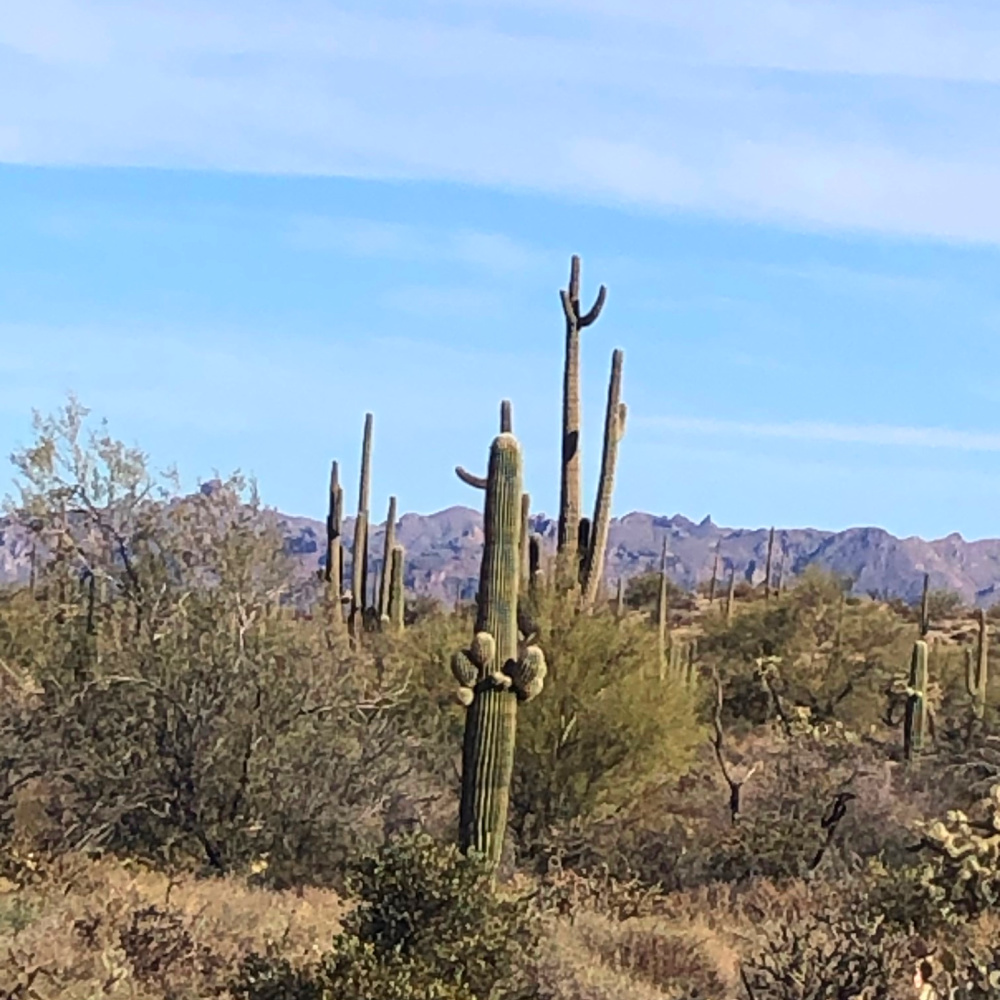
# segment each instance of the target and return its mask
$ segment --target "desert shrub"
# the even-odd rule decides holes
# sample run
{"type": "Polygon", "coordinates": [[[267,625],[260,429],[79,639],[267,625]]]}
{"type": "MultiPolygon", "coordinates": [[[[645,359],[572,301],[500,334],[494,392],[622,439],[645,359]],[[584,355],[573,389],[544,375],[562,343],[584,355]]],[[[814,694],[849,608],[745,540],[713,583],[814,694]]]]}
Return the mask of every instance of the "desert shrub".
{"type": "Polygon", "coordinates": [[[937,989],[938,995],[949,1000],[1000,1000],[1000,945],[966,944],[942,948],[936,957],[940,970],[933,973],[932,980],[937,989]]]}
{"type": "Polygon", "coordinates": [[[756,725],[777,716],[776,698],[788,706],[808,708],[815,722],[838,720],[860,732],[879,721],[880,696],[887,680],[906,660],[907,635],[897,618],[883,606],[873,603],[848,604],[840,580],[815,570],[806,571],[793,590],[772,601],[751,603],[727,623],[723,618],[708,618],[701,648],[708,660],[716,665],[726,685],[722,719],[728,726],[742,721],[756,725]],[[765,684],[761,666],[769,664],[769,684],[765,684]]]}
{"type": "Polygon", "coordinates": [[[477,857],[464,858],[454,846],[443,847],[425,834],[392,838],[376,852],[364,856],[354,869],[348,882],[357,904],[344,921],[344,929],[322,960],[306,968],[296,968],[276,955],[253,955],[245,961],[231,989],[237,1000],[309,1000],[333,995],[342,1000],[469,1000],[528,997],[540,930],[529,900],[494,890],[488,870],[477,857]]]}
{"type": "Polygon", "coordinates": [[[170,477],[153,477],[143,456],[100,432],[84,438],[85,409],[73,402],[56,419],[37,418],[38,443],[16,455],[21,498],[10,508],[15,525],[30,526],[38,540],[36,590],[0,603],[0,659],[15,664],[18,692],[0,706],[0,746],[5,762],[0,781],[0,826],[11,826],[19,788],[41,780],[49,820],[39,846],[50,851],[108,848],[163,863],[202,865],[216,872],[241,870],[266,859],[264,878],[276,884],[335,880],[346,853],[381,836],[381,803],[420,763],[414,731],[399,706],[405,664],[392,645],[356,654],[320,620],[296,620],[278,610],[294,579],[275,512],[262,508],[253,486],[238,475],[206,485],[192,497],[172,494],[170,477]]]}
{"type": "MultiPolygon", "coordinates": [[[[624,604],[631,609],[652,611],[657,605],[661,586],[661,574],[657,571],[650,571],[632,577],[625,582],[624,604]]],[[[668,607],[672,610],[691,610],[695,605],[692,595],[668,578],[667,583],[667,595],[668,607]]]]}
{"type": "Polygon", "coordinates": [[[948,919],[966,919],[1000,908],[1000,782],[981,803],[975,818],[959,810],[951,810],[943,820],[920,824],[928,856],[924,868],[924,878],[934,900],[948,919]]]}
{"type": "Polygon", "coordinates": [[[543,695],[519,709],[517,750],[511,792],[511,823],[521,852],[532,855],[554,828],[577,819],[605,815],[630,802],[666,777],[684,770],[704,732],[695,717],[694,693],[658,679],[659,663],[654,631],[645,622],[634,620],[618,622],[609,614],[578,615],[570,603],[550,594],[532,610],[548,669],[543,695]]]}
{"type": "Polygon", "coordinates": [[[741,974],[749,996],[762,1000],[848,1000],[856,997],[874,1000],[889,1000],[908,971],[908,937],[904,932],[852,905],[856,900],[837,901],[835,897],[826,897],[818,906],[790,914],[780,922],[768,921],[758,928],[759,938],[742,959],[741,974]]]}

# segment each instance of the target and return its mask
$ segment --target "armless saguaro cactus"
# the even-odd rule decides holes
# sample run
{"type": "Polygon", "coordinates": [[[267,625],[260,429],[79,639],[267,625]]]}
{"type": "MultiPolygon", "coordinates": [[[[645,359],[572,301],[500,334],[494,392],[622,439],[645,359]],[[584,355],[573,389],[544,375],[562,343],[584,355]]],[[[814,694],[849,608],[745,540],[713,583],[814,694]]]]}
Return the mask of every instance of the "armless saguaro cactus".
{"type": "Polygon", "coordinates": [[[389,581],[387,589],[386,621],[394,632],[402,632],[405,626],[404,573],[405,552],[403,546],[395,543],[391,550],[389,564],[389,581]]]}
{"type": "Polygon", "coordinates": [[[466,484],[485,489],[484,540],[475,631],[471,647],[454,655],[451,668],[459,685],[458,698],[467,708],[464,735],[459,836],[460,848],[483,854],[495,869],[500,861],[507,820],[510,783],[513,768],[518,701],[528,701],[541,691],[547,667],[541,649],[531,645],[519,651],[517,613],[520,574],[521,494],[522,471],[520,445],[511,433],[501,433],[492,443],[487,478],[476,477],[459,468],[457,473],[466,484]]]}
{"type": "Polygon", "coordinates": [[[343,564],[341,534],[343,511],[343,490],[339,482],[339,463],[333,460],[331,467],[328,514],[326,526],[327,531],[326,560],[324,571],[324,579],[331,622],[337,628],[343,627],[343,615],[341,601],[343,590],[343,564]]]}
{"type": "Polygon", "coordinates": [[[373,414],[367,413],[365,417],[360,478],[358,513],[355,524],[352,551],[352,585],[350,619],[351,634],[357,638],[362,631],[366,600],[368,573],[368,547],[370,487],[370,472],[373,414]]]}
{"type": "Polygon", "coordinates": [[[657,633],[659,660],[660,680],[664,680],[667,672],[667,662],[669,639],[668,623],[669,619],[669,596],[667,574],[667,542],[665,538],[662,548],[660,566],[660,576],[656,615],[657,613],[657,633]]]}
{"type": "Polygon", "coordinates": [[[766,559],[764,587],[764,592],[765,600],[769,600],[771,595],[772,575],[772,564],[775,530],[772,525],[769,534],[766,559]]]}
{"type": "Polygon", "coordinates": [[[979,631],[975,666],[971,655],[967,656],[966,667],[966,684],[968,692],[973,701],[973,711],[977,719],[982,719],[985,713],[986,692],[988,681],[988,646],[989,640],[988,629],[984,610],[980,608],[977,613],[979,631]]]}
{"type": "Polygon", "coordinates": [[[557,576],[561,586],[573,587],[577,581],[578,553],[578,532],[582,503],[582,475],[580,451],[580,374],[579,361],[580,331],[595,322],[603,308],[606,297],[606,286],[600,286],[596,300],[589,312],[580,314],[580,258],[574,254],[571,259],[571,270],[568,288],[560,291],[566,326],[563,398],[560,497],[557,542],[557,576]]]}
{"type": "Polygon", "coordinates": [[[613,354],[607,401],[601,469],[593,517],[591,521],[586,558],[584,563],[582,605],[586,611],[594,608],[602,582],[610,524],[613,488],[619,444],[624,434],[627,412],[626,404],[620,401],[623,357],[623,351],[616,349],[613,354]]]}
{"type": "Polygon", "coordinates": [[[397,500],[396,496],[390,496],[384,535],[383,561],[378,598],[378,612],[380,621],[383,617],[389,616],[389,610],[392,565],[391,565],[393,549],[395,545],[395,527],[397,516],[397,500]]]}
{"type": "Polygon", "coordinates": [[[928,690],[928,645],[922,638],[914,643],[910,669],[904,726],[904,757],[909,760],[923,749],[925,740],[928,718],[927,694],[928,690]]]}

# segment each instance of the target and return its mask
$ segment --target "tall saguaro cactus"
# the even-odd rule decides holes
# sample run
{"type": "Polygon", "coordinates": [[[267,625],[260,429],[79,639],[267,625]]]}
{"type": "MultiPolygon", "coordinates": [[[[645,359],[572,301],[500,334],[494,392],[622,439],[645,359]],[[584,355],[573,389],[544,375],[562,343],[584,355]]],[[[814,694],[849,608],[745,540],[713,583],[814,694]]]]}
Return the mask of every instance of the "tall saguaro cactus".
{"type": "Polygon", "coordinates": [[[904,757],[909,760],[923,749],[926,734],[928,718],[928,645],[922,638],[914,643],[911,659],[904,725],[904,757]]]}
{"type": "Polygon", "coordinates": [[[389,565],[389,583],[387,589],[386,620],[391,628],[397,632],[402,632],[404,628],[404,569],[405,551],[401,545],[394,544],[390,550],[389,565]]]}
{"type": "Polygon", "coordinates": [[[623,352],[617,348],[613,353],[607,401],[601,469],[593,517],[590,523],[590,529],[582,583],[582,604],[586,610],[592,609],[597,599],[603,577],[605,557],[610,525],[612,497],[619,444],[624,433],[627,414],[626,404],[620,401],[623,357],[623,352]]]}
{"type": "Polygon", "coordinates": [[[352,587],[350,621],[352,635],[359,636],[363,626],[363,618],[366,606],[366,597],[368,574],[368,538],[369,530],[370,474],[373,416],[370,412],[365,417],[360,478],[358,511],[355,525],[352,552],[352,587]]]}
{"type": "Polygon", "coordinates": [[[494,869],[500,861],[507,820],[511,776],[513,768],[518,703],[535,697],[542,689],[546,668],[544,657],[539,647],[529,646],[519,652],[517,617],[520,576],[522,469],[520,445],[512,434],[503,432],[491,443],[488,474],[483,480],[458,467],[457,474],[465,483],[485,490],[484,541],[475,632],[469,649],[454,654],[451,670],[459,684],[458,698],[466,706],[459,832],[460,848],[483,854],[494,869]]]}
{"type": "Polygon", "coordinates": [[[716,543],[714,555],[712,572],[708,595],[709,607],[714,605],[717,583],[720,555],[721,539],[716,543]]]}
{"type": "Polygon", "coordinates": [[[667,542],[665,538],[661,553],[659,589],[657,604],[657,636],[660,671],[660,679],[662,680],[666,677],[668,648],[668,627],[669,613],[668,600],[669,594],[667,576],[667,542]]]}
{"type": "Polygon", "coordinates": [[[764,588],[765,600],[769,600],[771,595],[772,573],[772,564],[775,530],[773,526],[770,529],[767,549],[765,575],[764,588]]]}
{"type": "Polygon", "coordinates": [[[923,580],[920,614],[920,634],[922,638],[927,635],[930,627],[929,614],[929,574],[925,572],[923,580]]]}
{"type": "Polygon", "coordinates": [[[580,447],[580,370],[579,365],[580,331],[594,323],[599,316],[606,300],[606,288],[601,284],[595,303],[587,313],[580,313],[580,258],[574,254],[571,259],[569,286],[560,292],[566,325],[562,428],[560,502],[557,542],[557,575],[564,586],[571,587],[575,584],[578,564],[578,533],[582,502],[582,477],[580,447]]]}
{"type": "Polygon", "coordinates": [[[384,536],[384,553],[378,600],[378,609],[379,619],[389,615],[390,592],[391,588],[392,556],[395,543],[395,526],[397,514],[397,500],[396,496],[390,496],[384,536]]]}
{"type": "Polygon", "coordinates": [[[341,538],[343,511],[343,489],[339,482],[339,463],[333,460],[331,467],[328,513],[326,525],[327,534],[326,555],[326,563],[324,569],[324,578],[332,623],[336,627],[343,627],[343,618],[341,600],[343,589],[343,554],[341,538]]]}
{"type": "Polygon", "coordinates": [[[985,713],[986,693],[988,681],[988,649],[989,637],[987,624],[984,610],[979,608],[977,614],[979,632],[976,653],[976,661],[974,666],[971,655],[966,660],[966,684],[968,692],[973,701],[973,711],[976,719],[982,719],[985,713]]]}

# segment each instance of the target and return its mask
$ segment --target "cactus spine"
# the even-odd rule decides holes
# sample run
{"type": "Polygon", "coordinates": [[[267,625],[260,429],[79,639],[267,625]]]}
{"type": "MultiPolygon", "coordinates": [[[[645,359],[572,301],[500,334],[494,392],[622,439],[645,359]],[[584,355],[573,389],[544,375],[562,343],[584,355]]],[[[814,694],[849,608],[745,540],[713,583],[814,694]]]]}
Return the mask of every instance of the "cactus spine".
{"type": "Polygon", "coordinates": [[[378,600],[378,614],[380,620],[386,616],[391,617],[389,609],[391,585],[392,560],[395,543],[395,529],[397,514],[397,500],[396,496],[390,496],[384,535],[384,553],[378,600]]]}
{"type": "Polygon", "coordinates": [[[928,645],[922,638],[914,643],[911,660],[904,726],[904,757],[909,760],[923,749],[926,735],[928,716],[927,694],[928,686],[928,645]]]}
{"type": "Polygon", "coordinates": [[[360,478],[359,501],[352,548],[352,585],[350,619],[351,634],[357,638],[362,630],[365,609],[368,574],[368,543],[370,484],[370,470],[373,416],[370,412],[365,417],[360,478]]]}
{"type": "Polygon", "coordinates": [[[547,668],[540,648],[530,645],[519,653],[517,619],[520,557],[521,451],[515,436],[502,432],[491,444],[488,475],[484,480],[457,469],[460,478],[469,484],[485,489],[484,542],[475,633],[470,647],[454,655],[451,668],[459,685],[458,698],[467,708],[464,734],[459,836],[461,850],[481,853],[495,869],[501,857],[508,812],[510,783],[513,767],[518,701],[528,701],[540,692],[547,668]]]}
{"type": "Polygon", "coordinates": [[[389,560],[389,582],[387,590],[386,616],[390,626],[395,632],[402,632],[404,628],[404,568],[405,554],[403,546],[394,543],[390,551],[389,560]]]}
{"type": "Polygon", "coordinates": [[[988,629],[984,610],[980,608],[977,613],[979,631],[976,654],[976,662],[974,667],[971,651],[968,651],[966,662],[966,684],[968,692],[973,701],[973,709],[976,719],[982,719],[985,713],[986,693],[988,681],[988,646],[989,640],[988,629]]]}
{"type": "Polygon", "coordinates": [[[592,309],[583,315],[580,310],[580,258],[574,254],[571,259],[571,267],[568,289],[559,291],[566,323],[562,428],[560,497],[557,543],[557,577],[562,587],[572,590],[577,579],[578,563],[578,534],[582,503],[581,496],[582,492],[580,446],[580,404],[579,359],[580,331],[595,322],[603,307],[607,290],[602,284],[592,309]]]}
{"type": "Polygon", "coordinates": [[[623,352],[617,348],[613,353],[607,400],[601,468],[593,516],[591,521],[582,582],[583,593],[582,598],[584,610],[593,610],[603,577],[606,550],[609,532],[613,489],[619,444],[624,433],[627,413],[626,405],[620,401],[623,357],[623,352]]]}

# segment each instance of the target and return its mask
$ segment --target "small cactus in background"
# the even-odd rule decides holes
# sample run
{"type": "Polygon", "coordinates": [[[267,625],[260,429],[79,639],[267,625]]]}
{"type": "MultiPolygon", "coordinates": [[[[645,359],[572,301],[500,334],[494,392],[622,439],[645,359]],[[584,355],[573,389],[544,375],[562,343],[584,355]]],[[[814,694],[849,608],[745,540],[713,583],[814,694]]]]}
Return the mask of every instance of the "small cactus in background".
{"type": "Polygon", "coordinates": [[[981,607],[977,613],[979,632],[975,660],[974,664],[971,650],[967,650],[966,665],[966,686],[969,694],[973,701],[973,711],[977,719],[982,719],[985,713],[986,695],[988,680],[988,647],[989,641],[988,628],[984,611],[981,607]]]}
{"type": "Polygon", "coordinates": [[[459,684],[458,699],[467,708],[464,734],[459,836],[461,850],[482,853],[493,868],[499,864],[506,827],[514,754],[518,703],[534,697],[541,691],[547,667],[541,649],[531,645],[519,651],[517,617],[520,574],[521,500],[521,449],[514,435],[505,432],[496,437],[490,450],[489,471],[485,480],[458,469],[458,476],[468,484],[485,490],[484,545],[481,567],[477,616],[471,646],[453,656],[452,671],[459,684]]]}
{"type": "Polygon", "coordinates": [[[620,575],[617,581],[617,586],[615,604],[615,614],[616,620],[620,621],[624,615],[624,580],[620,575]]]}
{"type": "Polygon", "coordinates": [[[907,696],[904,726],[904,757],[909,760],[923,749],[926,735],[928,716],[928,646],[925,640],[917,640],[914,644],[911,660],[907,696]]]}
{"type": "Polygon", "coordinates": [[[920,636],[925,637],[928,633],[930,625],[929,618],[929,574],[925,572],[923,580],[920,614],[920,636]]]}
{"type": "Polygon", "coordinates": [[[713,562],[713,566],[708,595],[708,601],[710,607],[714,605],[717,583],[720,556],[721,540],[716,543],[713,562]]]}
{"type": "Polygon", "coordinates": [[[396,496],[390,496],[384,535],[383,561],[378,600],[378,611],[380,619],[390,615],[389,609],[391,582],[391,563],[395,542],[395,526],[397,515],[397,500],[396,496]]]}
{"type": "Polygon", "coordinates": [[[764,592],[765,600],[769,600],[771,595],[772,575],[772,564],[775,530],[773,525],[770,530],[767,548],[764,587],[764,592]]]}
{"type": "Polygon", "coordinates": [[[728,589],[725,613],[725,619],[727,624],[731,623],[734,609],[735,589],[735,565],[731,565],[730,568],[728,589]]]}
{"type": "Polygon", "coordinates": [[[344,625],[343,604],[344,587],[343,574],[343,546],[341,537],[343,513],[343,489],[339,481],[339,463],[333,460],[331,467],[326,525],[326,553],[322,576],[324,583],[326,604],[329,621],[335,633],[342,631],[344,625]]]}
{"type": "Polygon", "coordinates": [[[405,622],[404,581],[405,555],[403,546],[394,543],[389,558],[389,582],[387,587],[386,620],[394,631],[403,632],[405,622]]]}
{"type": "Polygon", "coordinates": [[[522,593],[528,593],[530,589],[532,573],[531,561],[530,524],[530,497],[529,493],[523,493],[521,499],[521,516],[519,542],[519,556],[520,586],[522,593]]]}
{"type": "Polygon", "coordinates": [[[667,564],[667,543],[665,538],[662,547],[660,569],[660,583],[656,611],[658,649],[661,681],[665,678],[668,664],[667,660],[668,652],[668,622],[669,618],[668,597],[668,585],[666,568],[667,564]]]}

